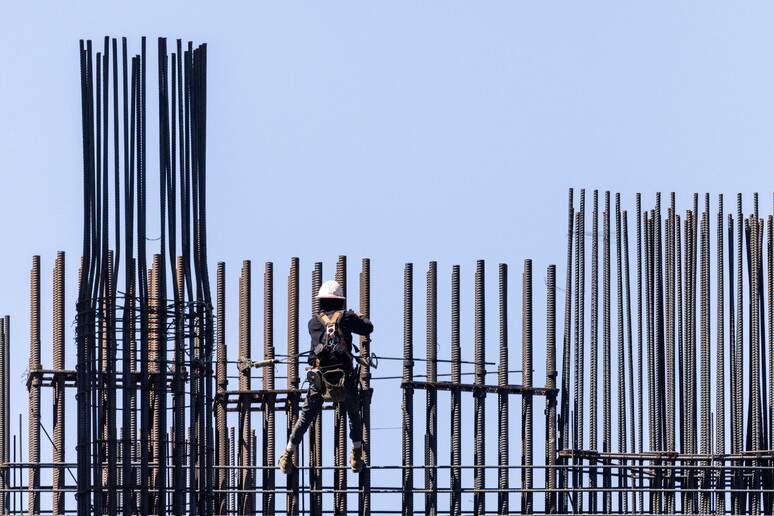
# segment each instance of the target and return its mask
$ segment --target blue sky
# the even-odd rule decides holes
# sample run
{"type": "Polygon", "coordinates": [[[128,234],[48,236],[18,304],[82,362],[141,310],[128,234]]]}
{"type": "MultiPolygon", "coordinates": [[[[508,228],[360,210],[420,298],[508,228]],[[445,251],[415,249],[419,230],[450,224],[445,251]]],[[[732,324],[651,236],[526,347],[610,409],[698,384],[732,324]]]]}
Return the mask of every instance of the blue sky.
{"type": "MultiPolygon", "coordinates": [[[[694,192],[763,194],[763,213],[769,213],[774,133],[774,7],[771,3],[671,2],[378,2],[290,3],[244,2],[133,2],[129,5],[100,2],[7,1],[0,5],[0,168],[0,231],[4,251],[0,257],[0,312],[12,316],[14,353],[12,414],[27,410],[23,376],[27,353],[29,270],[33,253],[42,255],[45,289],[57,250],[68,252],[68,307],[74,307],[76,269],[81,243],[81,150],[78,39],[126,36],[136,53],[143,34],[154,51],[156,36],[209,43],[208,139],[210,263],[226,261],[232,294],[242,259],[252,259],[257,281],[265,261],[275,262],[275,284],[281,289],[292,256],[300,256],[306,283],[315,260],[332,272],[338,254],[349,255],[352,283],[362,257],[372,258],[374,350],[388,356],[401,353],[403,263],[414,262],[418,306],[425,304],[422,290],[428,260],[439,261],[439,282],[447,293],[452,264],[460,264],[470,303],[475,259],[487,259],[491,314],[496,315],[496,267],[501,261],[511,264],[511,341],[520,339],[520,275],[523,259],[532,257],[538,286],[548,264],[558,264],[557,285],[563,285],[568,187],[620,191],[624,208],[634,210],[634,193],[641,192],[648,207],[658,192],[676,191],[683,210],[694,192]]],[[[383,395],[392,413],[399,413],[399,388],[383,395]]],[[[496,356],[497,322],[490,321],[490,356],[496,356]]],[[[448,325],[440,321],[441,355],[447,355],[448,325]]],[[[44,309],[44,338],[50,335],[50,309],[44,309]]],[[[543,382],[543,365],[536,357],[536,383],[543,382]]],[[[448,298],[441,292],[441,311],[448,319],[448,298]]],[[[513,370],[519,367],[520,347],[512,350],[513,370]]],[[[541,305],[546,288],[535,288],[536,303],[541,305]]],[[[256,346],[260,346],[260,323],[254,322],[256,346]]],[[[472,331],[472,313],[467,312],[466,333],[472,331]]],[[[424,336],[418,333],[415,346],[424,349],[424,336]]],[[[419,309],[415,327],[425,328],[419,309]]],[[[545,327],[538,311],[534,327],[545,327]]]]}

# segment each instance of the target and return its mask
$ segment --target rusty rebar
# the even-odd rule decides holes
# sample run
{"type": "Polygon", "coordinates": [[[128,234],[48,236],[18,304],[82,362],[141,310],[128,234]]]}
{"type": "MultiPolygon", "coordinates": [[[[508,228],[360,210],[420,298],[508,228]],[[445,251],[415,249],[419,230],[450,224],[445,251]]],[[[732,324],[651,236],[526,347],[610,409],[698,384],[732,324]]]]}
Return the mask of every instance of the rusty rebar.
{"type": "Polygon", "coordinates": [[[28,427],[29,433],[28,442],[29,450],[28,455],[31,466],[28,470],[28,484],[30,488],[28,499],[28,514],[35,515],[40,514],[40,469],[38,465],[40,461],[40,413],[41,379],[38,371],[43,368],[41,363],[40,310],[40,256],[35,255],[33,259],[30,280],[30,348],[29,371],[29,412],[28,427]]]}

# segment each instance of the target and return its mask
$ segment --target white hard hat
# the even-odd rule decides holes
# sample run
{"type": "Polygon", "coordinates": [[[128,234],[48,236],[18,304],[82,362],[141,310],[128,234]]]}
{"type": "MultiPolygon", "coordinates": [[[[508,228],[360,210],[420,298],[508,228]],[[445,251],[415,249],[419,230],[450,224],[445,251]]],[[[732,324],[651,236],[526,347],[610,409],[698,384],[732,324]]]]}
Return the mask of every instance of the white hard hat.
{"type": "Polygon", "coordinates": [[[333,280],[330,280],[323,283],[318,292],[318,299],[322,299],[326,298],[333,299],[345,299],[341,285],[337,281],[333,280]]]}

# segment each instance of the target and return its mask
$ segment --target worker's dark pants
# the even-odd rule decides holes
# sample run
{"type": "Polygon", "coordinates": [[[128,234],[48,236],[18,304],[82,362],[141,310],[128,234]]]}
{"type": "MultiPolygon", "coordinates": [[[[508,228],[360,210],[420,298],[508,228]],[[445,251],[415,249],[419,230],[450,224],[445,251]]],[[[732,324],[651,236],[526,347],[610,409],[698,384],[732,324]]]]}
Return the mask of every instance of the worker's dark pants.
{"type": "MultiPolygon", "coordinates": [[[[321,411],[323,403],[323,398],[321,392],[313,386],[310,386],[306,400],[301,410],[301,413],[291,433],[290,439],[293,444],[298,445],[301,441],[308,428],[314,419],[321,411]]],[[[349,417],[350,437],[353,442],[362,441],[362,423],[359,411],[358,394],[356,390],[352,388],[346,401],[340,403],[342,409],[346,410],[349,417]]]]}

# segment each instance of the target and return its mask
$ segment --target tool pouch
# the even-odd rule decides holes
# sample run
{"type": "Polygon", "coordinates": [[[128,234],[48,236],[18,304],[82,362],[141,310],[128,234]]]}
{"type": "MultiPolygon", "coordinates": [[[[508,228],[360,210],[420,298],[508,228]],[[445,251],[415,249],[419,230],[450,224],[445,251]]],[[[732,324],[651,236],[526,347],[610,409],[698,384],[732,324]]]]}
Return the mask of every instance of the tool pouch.
{"type": "Polygon", "coordinates": [[[323,398],[325,401],[340,402],[346,401],[349,394],[349,389],[347,385],[347,374],[341,369],[338,368],[322,373],[322,382],[324,387],[323,398]]]}

